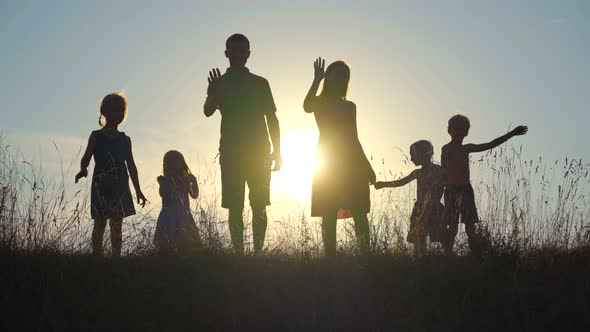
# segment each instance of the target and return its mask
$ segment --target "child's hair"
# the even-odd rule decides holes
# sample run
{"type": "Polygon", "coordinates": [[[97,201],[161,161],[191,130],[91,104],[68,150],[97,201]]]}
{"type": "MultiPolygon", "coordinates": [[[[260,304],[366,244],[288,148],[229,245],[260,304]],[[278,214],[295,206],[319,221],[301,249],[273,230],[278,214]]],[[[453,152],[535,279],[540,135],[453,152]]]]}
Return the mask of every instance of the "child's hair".
{"type": "Polygon", "coordinates": [[[127,102],[124,96],[118,93],[112,93],[105,96],[102,101],[100,107],[99,126],[104,127],[107,123],[111,122],[112,125],[119,125],[125,118],[127,114],[127,102]],[[116,114],[123,115],[118,117],[112,117],[116,114]],[[103,123],[103,117],[105,120],[103,123]],[[112,123],[113,120],[116,123],[112,123]]]}
{"type": "Polygon", "coordinates": [[[326,79],[335,69],[340,68],[344,69],[345,75],[341,80],[324,80],[324,83],[321,95],[326,96],[326,95],[338,97],[345,99],[347,95],[347,92],[350,79],[350,67],[343,61],[335,61],[327,67],[325,74],[326,79]]]}
{"type": "Polygon", "coordinates": [[[449,119],[448,124],[449,129],[461,129],[466,130],[470,129],[470,122],[469,118],[461,114],[456,114],[449,119]]]}
{"type": "Polygon", "coordinates": [[[226,43],[226,50],[228,50],[230,49],[230,45],[236,43],[245,43],[250,49],[250,44],[248,38],[244,35],[242,34],[236,33],[227,38],[226,43]]]}
{"type": "Polygon", "coordinates": [[[434,154],[434,150],[432,145],[430,141],[426,140],[421,140],[414,143],[410,146],[410,152],[411,154],[414,150],[416,153],[428,155],[431,158],[434,154]]]}
{"type": "Polygon", "coordinates": [[[166,152],[163,159],[163,172],[164,176],[174,176],[172,175],[185,176],[191,174],[190,170],[185,160],[183,155],[178,151],[174,150],[169,150],[171,151],[166,152]]]}

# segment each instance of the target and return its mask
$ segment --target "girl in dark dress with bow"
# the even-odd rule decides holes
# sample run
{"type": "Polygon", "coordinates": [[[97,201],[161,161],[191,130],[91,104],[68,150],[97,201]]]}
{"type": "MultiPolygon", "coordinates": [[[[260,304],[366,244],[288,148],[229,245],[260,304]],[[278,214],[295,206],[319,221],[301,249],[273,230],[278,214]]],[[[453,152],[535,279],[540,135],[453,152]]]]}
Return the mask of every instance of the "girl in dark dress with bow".
{"type": "Polygon", "coordinates": [[[118,131],[118,127],[124,119],[127,113],[127,102],[123,96],[113,93],[104,97],[100,107],[100,113],[99,124],[102,128],[91,133],[87,147],[81,161],[81,170],[75,177],[75,182],[88,175],[87,169],[92,157],[94,157],[95,165],[91,188],[91,216],[94,221],[94,225],[92,233],[92,247],[94,255],[103,255],[103,238],[107,219],[110,223],[112,254],[116,257],[120,256],[122,244],[122,219],[136,213],[129,186],[130,177],[136,190],[137,201],[142,207],[145,205],[146,199],[140,188],[137,169],[133,157],[130,138],[123,132],[118,131]]]}

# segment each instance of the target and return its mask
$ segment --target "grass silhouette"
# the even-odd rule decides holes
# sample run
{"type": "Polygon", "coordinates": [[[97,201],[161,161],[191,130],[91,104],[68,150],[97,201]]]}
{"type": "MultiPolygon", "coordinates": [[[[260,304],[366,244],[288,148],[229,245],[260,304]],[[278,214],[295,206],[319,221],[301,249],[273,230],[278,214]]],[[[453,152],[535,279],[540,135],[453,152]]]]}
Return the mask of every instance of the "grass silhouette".
{"type": "MultiPolygon", "coordinates": [[[[193,209],[205,247],[192,253],[171,257],[158,256],[153,252],[152,237],[157,207],[124,222],[124,257],[120,259],[90,257],[87,189],[71,191],[66,184],[71,177],[72,165],[65,165],[59,178],[49,178],[41,166],[20,160],[10,147],[0,143],[0,292],[3,318],[0,322],[0,330],[183,330],[204,328],[210,330],[393,330],[590,330],[590,283],[590,243],[588,177],[590,165],[576,159],[563,161],[521,160],[522,151],[506,145],[472,162],[478,176],[474,181],[482,222],[479,231],[486,240],[485,255],[479,259],[462,255],[467,252],[464,238],[457,241],[457,257],[443,257],[438,246],[431,246],[426,257],[415,260],[405,239],[414,188],[373,193],[374,206],[370,215],[373,254],[367,257],[356,255],[352,225],[346,225],[339,234],[339,256],[332,259],[323,258],[318,222],[302,213],[295,213],[273,223],[273,234],[264,256],[234,256],[229,249],[229,235],[214,191],[206,192],[214,183],[215,172],[199,176],[204,195],[193,209]]],[[[383,167],[381,176],[394,176],[383,167]]]]}

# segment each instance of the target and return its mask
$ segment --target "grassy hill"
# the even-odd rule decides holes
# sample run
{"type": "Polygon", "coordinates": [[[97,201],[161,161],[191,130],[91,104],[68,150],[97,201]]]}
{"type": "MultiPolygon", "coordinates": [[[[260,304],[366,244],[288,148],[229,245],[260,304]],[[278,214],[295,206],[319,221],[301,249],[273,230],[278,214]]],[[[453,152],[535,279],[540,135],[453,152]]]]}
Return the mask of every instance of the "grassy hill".
{"type": "Polygon", "coordinates": [[[412,259],[406,237],[409,206],[413,204],[412,187],[404,192],[386,192],[374,204],[370,217],[373,256],[363,257],[354,254],[354,238],[349,227],[338,237],[342,255],[333,259],[323,258],[318,221],[309,219],[303,214],[284,220],[273,221],[274,239],[267,241],[267,255],[237,257],[228,253],[229,241],[226,223],[219,212],[218,196],[200,198],[194,212],[206,250],[186,256],[164,257],[151,254],[156,208],[124,222],[124,257],[120,259],[88,257],[90,227],[87,190],[66,185],[72,177],[67,170],[59,177],[45,175],[42,166],[22,161],[0,140],[0,331],[130,331],[249,330],[310,331],[590,331],[590,196],[588,192],[590,165],[574,158],[561,164],[539,160],[520,160],[519,151],[500,150],[475,162],[473,167],[485,169],[477,182],[481,222],[479,230],[485,245],[483,258],[465,256],[464,238],[456,246],[457,257],[440,257],[436,246],[431,246],[429,257],[412,259]]]}
{"type": "Polygon", "coordinates": [[[339,257],[332,259],[272,256],[238,256],[207,253],[176,257],[143,256],[122,258],[118,260],[76,255],[24,254],[5,253],[1,255],[0,282],[0,302],[2,310],[1,331],[27,330],[50,331],[124,331],[251,330],[306,331],[354,330],[362,331],[590,331],[590,248],[580,248],[573,251],[547,250],[522,255],[507,253],[483,258],[430,256],[417,260],[404,256],[339,257]]]}

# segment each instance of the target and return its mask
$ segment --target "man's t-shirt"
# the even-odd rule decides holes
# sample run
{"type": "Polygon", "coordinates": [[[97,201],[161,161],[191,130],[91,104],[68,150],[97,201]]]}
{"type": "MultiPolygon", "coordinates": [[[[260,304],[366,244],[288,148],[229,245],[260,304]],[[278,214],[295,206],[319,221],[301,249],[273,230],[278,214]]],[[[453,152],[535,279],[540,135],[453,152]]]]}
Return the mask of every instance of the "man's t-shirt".
{"type": "Polygon", "coordinates": [[[270,154],[270,144],[265,115],[277,112],[268,81],[261,77],[250,73],[247,68],[239,69],[228,68],[226,72],[221,77],[215,92],[217,96],[218,107],[222,115],[221,126],[221,134],[219,152],[225,154],[270,154]]]}

